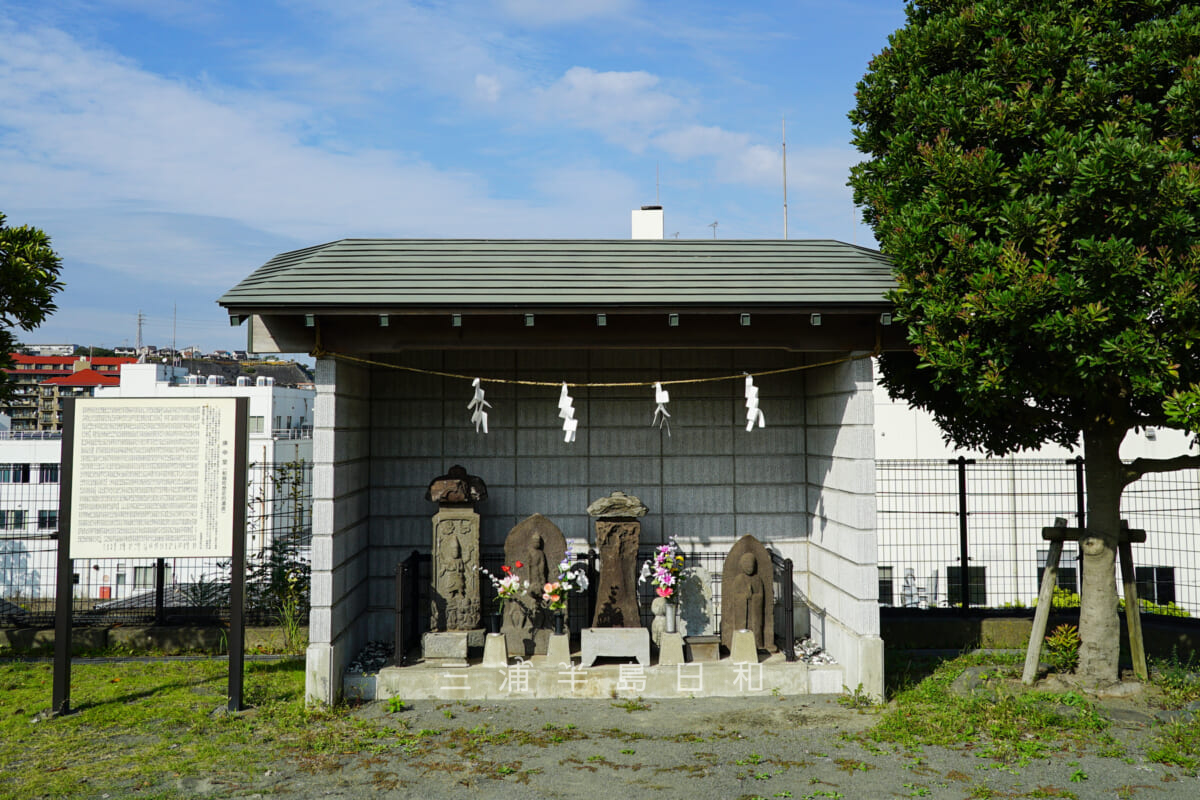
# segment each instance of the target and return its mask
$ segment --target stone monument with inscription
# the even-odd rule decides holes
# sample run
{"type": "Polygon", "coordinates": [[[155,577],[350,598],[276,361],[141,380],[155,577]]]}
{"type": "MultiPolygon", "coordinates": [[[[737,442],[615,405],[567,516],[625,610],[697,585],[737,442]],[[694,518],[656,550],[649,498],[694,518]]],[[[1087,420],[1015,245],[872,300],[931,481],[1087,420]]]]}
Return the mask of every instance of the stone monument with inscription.
{"type": "Polygon", "coordinates": [[[474,504],[487,498],[487,487],[480,478],[468,475],[463,467],[455,465],[448,473],[432,480],[425,499],[439,503],[439,511],[433,517],[433,530],[430,599],[430,630],[435,632],[450,631],[473,631],[480,627],[479,545],[480,535],[479,515],[474,511],[474,504]]]}
{"type": "Polygon", "coordinates": [[[592,625],[598,628],[641,628],[637,594],[637,559],[641,527],[640,519],[649,509],[636,497],[616,490],[611,495],[594,501],[588,508],[588,514],[595,519],[596,539],[600,557],[600,572],[596,590],[596,607],[592,625]]]}
{"type": "Polygon", "coordinates": [[[774,602],[773,570],[770,556],[763,545],[752,535],[746,534],[734,544],[724,562],[722,580],[721,644],[728,649],[732,645],[735,631],[747,630],[752,631],[757,648],[774,651],[774,602]]]}
{"type": "Polygon", "coordinates": [[[715,628],[713,610],[713,600],[712,577],[706,569],[700,566],[691,566],[681,572],[679,580],[679,630],[683,636],[708,636],[714,634],[715,628]]]}
{"type": "Polygon", "coordinates": [[[557,566],[566,553],[566,540],[560,529],[548,518],[540,514],[534,514],[516,525],[507,536],[505,542],[505,563],[524,580],[529,582],[529,591],[505,603],[501,632],[506,638],[508,654],[520,657],[545,653],[553,621],[540,602],[544,586],[556,572],[557,566]]]}

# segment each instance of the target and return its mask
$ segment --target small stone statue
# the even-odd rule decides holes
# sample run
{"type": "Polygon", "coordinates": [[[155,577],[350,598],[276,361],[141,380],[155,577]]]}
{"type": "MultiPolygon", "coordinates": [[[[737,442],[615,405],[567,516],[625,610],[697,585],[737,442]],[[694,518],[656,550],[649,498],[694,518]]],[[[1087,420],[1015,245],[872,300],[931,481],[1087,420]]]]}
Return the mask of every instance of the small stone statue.
{"type": "Polygon", "coordinates": [[[757,648],[774,650],[774,604],[772,570],[770,557],[763,545],[748,533],[736,542],[725,560],[722,579],[723,591],[722,601],[721,644],[728,648],[732,642],[734,631],[744,629],[754,632],[757,648]]]}
{"type": "Polygon", "coordinates": [[[544,651],[552,627],[552,623],[539,601],[551,573],[551,565],[558,565],[566,551],[566,541],[561,531],[551,520],[540,514],[534,514],[521,522],[510,531],[505,542],[505,563],[531,585],[528,592],[505,604],[502,631],[505,635],[509,654],[521,657],[544,651]]]}

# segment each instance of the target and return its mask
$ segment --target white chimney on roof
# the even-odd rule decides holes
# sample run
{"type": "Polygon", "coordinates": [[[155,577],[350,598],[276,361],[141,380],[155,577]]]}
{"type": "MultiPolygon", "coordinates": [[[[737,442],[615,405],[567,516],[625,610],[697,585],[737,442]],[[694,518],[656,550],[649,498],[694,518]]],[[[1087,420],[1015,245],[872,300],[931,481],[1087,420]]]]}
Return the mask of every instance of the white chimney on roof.
{"type": "Polygon", "coordinates": [[[632,240],[662,240],[664,236],[664,219],[662,205],[647,205],[632,211],[632,240]]]}

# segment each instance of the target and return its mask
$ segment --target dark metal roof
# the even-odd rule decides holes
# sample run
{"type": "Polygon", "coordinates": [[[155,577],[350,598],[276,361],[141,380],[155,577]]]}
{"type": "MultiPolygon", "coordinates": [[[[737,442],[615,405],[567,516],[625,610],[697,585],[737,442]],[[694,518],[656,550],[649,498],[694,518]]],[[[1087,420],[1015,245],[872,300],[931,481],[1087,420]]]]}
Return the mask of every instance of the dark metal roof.
{"type": "Polygon", "coordinates": [[[771,306],[811,305],[861,307],[886,307],[885,292],[895,287],[889,260],[876,250],[828,240],[476,240],[346,239],[277,255],[217,300],[232,313],[284,311],[366,311],[473,308],[563,308],[595,306],[771,306]]]}

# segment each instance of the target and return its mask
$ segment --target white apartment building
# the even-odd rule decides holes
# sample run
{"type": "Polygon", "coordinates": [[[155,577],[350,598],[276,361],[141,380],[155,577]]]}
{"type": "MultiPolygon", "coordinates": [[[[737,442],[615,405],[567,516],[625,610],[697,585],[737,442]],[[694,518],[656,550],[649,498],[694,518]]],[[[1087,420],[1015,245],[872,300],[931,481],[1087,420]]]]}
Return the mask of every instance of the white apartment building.
{"type": "MultiPolygon", "coordinates": [[[[247,557],[262,556],[275,532],[285,525],[290,532],[310,530],[311,502],[299,484],[312,460],[313,390],[277,387],[270,378],[240,378],[236,385],[226,385],[214,377],[201,382],[182,368],[161,364],[124,364],[121,369],[119,386],[97,388],[96,398],[248,397],[249,401],[249,476],[247,528],[247,557]]],[[[0,599],[12,602],[52,598],[55,591],[61,449],[61,433],[0,431],[0,599]]],[[[155,561],[146,559],[79,560],[74,561],[76,597],[100,601],[119,600],[153,589],[155,561]]],[[[205,559],[168,559],[165,582],[169,584],[212,578],[218,567],[205,559]]]]}

